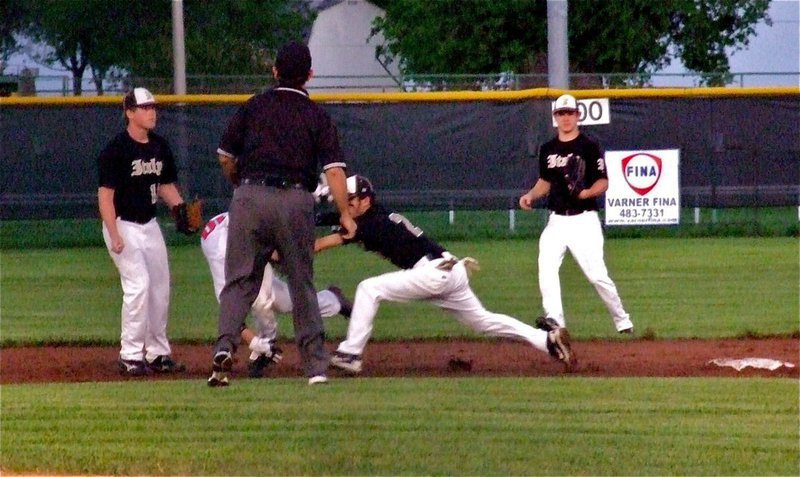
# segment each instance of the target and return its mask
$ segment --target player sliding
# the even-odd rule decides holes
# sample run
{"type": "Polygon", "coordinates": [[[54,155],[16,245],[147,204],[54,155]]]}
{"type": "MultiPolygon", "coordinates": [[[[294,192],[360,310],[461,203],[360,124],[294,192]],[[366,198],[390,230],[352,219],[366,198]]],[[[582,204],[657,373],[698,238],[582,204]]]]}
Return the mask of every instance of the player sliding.
{"type": "Polygon", "coordinates": [[[526,341],[539,350],[547,353],[564,363],[569,372],[576,362],[567,330],[553,323],[550,331],[539,330],[512,317],[487,311],[469,286],[468,269],[477,268],[477,262],[471,258],[459,259],[450,254],[440,245],[426,236],[403,216],[389,211],[375,202],[375,192],[369,180],[362,176],[352,176],[347,178],[348,208],[357,225],[357,231],[353,239],[346,239],[340,234],[335,233],[315,240],[315,252],[344,244],[359,243],[368,251],[374,251],[402,269],[363,280],[357,287],[346,338],[331,357],[331,365],[352,373],[359,373],[362,369],[362,355],[372,331],[374,319],[381,301],[407,302],[413,300],[424,300],[454,314],[460,322],[476,331],[489,335],[526,341]]]}

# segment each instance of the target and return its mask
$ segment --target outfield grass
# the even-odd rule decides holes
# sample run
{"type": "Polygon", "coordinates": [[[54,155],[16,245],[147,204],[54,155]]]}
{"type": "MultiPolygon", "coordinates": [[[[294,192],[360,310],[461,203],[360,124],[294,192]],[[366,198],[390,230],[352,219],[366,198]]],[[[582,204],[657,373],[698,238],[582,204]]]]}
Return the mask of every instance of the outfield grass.
{"type": "MultiPolygon", "coordinates": [[[[565,377],[561,378],[337,379],[327,386],[308,387],[304,379],[237,380],[229,389],[209,389],[202,380],[0,386],[0,469],[4,473],[123,475],[797,475],[799,467],[797,381],[786,379],[606,379],[565,377]]],[[[798,332],[798,244],[795,238],[654,239],[612,239],[606,242],[606,261],[640,333],[658,338],[735,336],[745,334],[789,334],[798,332]]],[[[3,346],[24,343],[90,342],[117,345],[121,296],[118,274],[103,247],[60,249],[4,250],[1,257],[0,341],[3,346]]],[[[472,278],[473,287],[487,307],[532,321],[539,311],[535,240],[478,240],[446,242],[452,253],[480,258],[483,269],[472,278]]],[[[169,334],[173,342],[211,341],[215,335],[217,307],[207,266],[197,245],[170,246],[173,289],[169,334]]],[[[405,339],[415,337],[473,336],[445,313],[423,304],[384,304],[375,325],[375,339],[405,339]]],[[[613,326],[599,298],[569,257],[561,270],[568,323],[577,339],[615,337],[613,326]]],[[[316,262],[317,284],[339,283],[350,295],[361,278],[392,269],[390,264],[353,246],[321,253],[316,262]]],[[[332,341],[344,334],[345,321],[337,319],[326,322],[332,341]]],[[[291,336],[291,320],[283,318],[280,333],[291,336]]]]}
{"type": "MultiPolygon", "coordinates": [[[[798,207],[754,207],[747,208],[713,209],[699,209],[699,222],[695,223],[695,208],[685,208],[681,210],[681,225],[663,226],[625,226],[609,227],[605,231],[608,238],[723,237],[800,237],[800,228],[798,220],[798,207]]],[[[541,208],[531,211],[514,210],[514,229],[510,228],[509,210],[454,210],[451,218],[450,211],[402,211],[405,215],[429,235],[443,241],[466,241],[482,239],[525,240],[536,240],[546,224],[547,212],[541,208]]],[[[9,220],[0,222],[0,250],[43,248],[103,247],[100,219],[95,218],[85,219],[9,220]]],[[[196,243],[197,237],[187,237],[175,231],[174,223],[164,209],[160,222],[169,245],[184,245],[196,243]]],[[[210,211],[205,215],[210,219],[210,211]]]]}
{"type": "Polygon", "coordinates": [[[209,389],[200,381],[2,386],[3,450],[0,467],[8,471],[64,474],[149,475],[796,475],[800,464],[797,428],[797,383],[786,379],[597,379],[575,378],[520,379],[372,379],[335,380],[328,386],[308,387],[303,379],[241,380],[228,389],[209,389]]]}
{"type": "MultiPolygon", "coordinates": [[[[606,241],[606,261],[624,302],[640,332],[656,338],[698,337],[728,337],[749,334],[789,334],[798,332],[798,247],[796,238],[709,238],[705,239],[615,239],[606,241]]],[[[104,248],[5,250],[0,257],[2,276],[0,342],[4,345],[31,343],[93,343],[114,344],[119,341],[121,293],[117,271],[104,248]]],[[[510,314],[530,323],[541,312],[536,263],[537,241],[473,241],[446,243],[454,254],[479,258],[483,269],[472,278],[473,288],[489,309],[510,314]]],[[[169,249],[173,282],[169,337],[175,342],[210,342],[216,335],[217,308],[209,271],[198,245],[176,246],[169,249]]],[[[443,312],[424,303],[398,304],[382,304],[375,325],[374,339],[397,339],[474,335],[443,312]]],[[[569,256],[562,267],[562,288],[568,325],[576,339],[616,336],[611,320],[598,296],[569,256]]],[[[352,245],[324,252],[316,260],[316,282],[320,288],[336,282],[351,297],[359,280],[394,268],[389,263],[352,245]]],[[[327,320],[327,331],[332,340],[342,336],[346,330],[344,319],[327,320]]],[[[281,332],[284,337],[292,336],[291,319],[281,319],[281,332]]]]}

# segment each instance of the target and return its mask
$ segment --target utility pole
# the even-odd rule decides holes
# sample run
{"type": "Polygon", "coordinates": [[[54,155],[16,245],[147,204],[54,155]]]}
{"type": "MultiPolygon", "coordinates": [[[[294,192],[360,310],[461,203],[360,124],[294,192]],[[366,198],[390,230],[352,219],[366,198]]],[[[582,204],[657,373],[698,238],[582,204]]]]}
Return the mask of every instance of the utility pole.
{"type": "Polygon", "coordinates": [[[172,26],[173,66],[174,94],[179,95],[186,94],[185,48],[185,41],[183,9],[183,0],[172,0],[172,26]]]}
{"type": "Polygon", "coordinates": [[[569,66],[568,43],[568,0],[547,0],[548,67],[548,81],[551,88],[569,89],[569,66]]]}

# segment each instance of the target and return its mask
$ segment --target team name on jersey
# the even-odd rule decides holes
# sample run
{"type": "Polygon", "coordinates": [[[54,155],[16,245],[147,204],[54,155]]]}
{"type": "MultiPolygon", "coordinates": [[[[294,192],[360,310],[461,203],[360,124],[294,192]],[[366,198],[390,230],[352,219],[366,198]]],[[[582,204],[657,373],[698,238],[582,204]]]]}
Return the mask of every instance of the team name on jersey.
{"type": "Polygon", "coordinates": [[[156,158],[153,158],[148,161],[145,161],[140,159],[134,160],[131,164],[132,168],[131,175],[132,177],[149,174],[153,174],[160,176],[163,165],[162,161],[157,161],[156,158]]]}
{"type": "Polygon", "coordinates": [[[561,156],[557,154],[551,154],[547,156],[547,165],[548,169],[564,167],[568,161],[571,157],[575,156],[579,159],[581,157],[571,153],[565,156],[561,156]]]}

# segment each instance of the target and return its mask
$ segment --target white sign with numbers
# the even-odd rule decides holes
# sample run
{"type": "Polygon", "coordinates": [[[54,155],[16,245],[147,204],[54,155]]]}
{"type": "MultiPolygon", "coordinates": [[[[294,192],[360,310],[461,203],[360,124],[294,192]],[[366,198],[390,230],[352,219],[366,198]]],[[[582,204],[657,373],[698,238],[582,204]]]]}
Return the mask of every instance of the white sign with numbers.
{"type": "Polygon", "coordinates": [[[679,150],[620,151],[606,151],[605,160],[609,182],[609,187],[605,195],[605,225],[653,225],[678,224],[680,220],[679,150]]]}
{"type": "MultiPolygon", "coordinates": [[[[579,112],[579,125],[584,126],[606,124],[610,124],[610,119],[609,102],[608,98],[602,98],[598,99],[583,99],[577,100],[577,105],[579,112]]],[[[552,119],[552,126],[557,127],[554,116],[552,119]]],[[[551,112],[555,107],[555,102],[551,102],[551,112]]]]}

